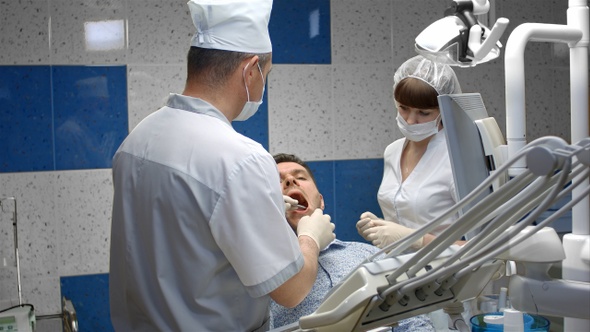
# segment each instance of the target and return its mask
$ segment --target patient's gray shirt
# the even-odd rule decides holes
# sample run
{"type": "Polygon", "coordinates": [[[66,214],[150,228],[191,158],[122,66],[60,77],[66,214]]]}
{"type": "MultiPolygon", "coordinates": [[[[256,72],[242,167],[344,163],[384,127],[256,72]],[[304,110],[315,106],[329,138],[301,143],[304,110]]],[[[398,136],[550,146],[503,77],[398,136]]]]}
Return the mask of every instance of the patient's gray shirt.
{"type": "MultiPolygon", "coordinates": [[[[271,301],[271,328],[276,328],[297,322],[300,317],[308,315],[312,313],[319,307],[328,291],[345,277],[365,259],[379,251],[379,248],[369,244],[361,242],[347,242],[336,240],[320,253],[317,279],[311,291],[305,299],[297,306],[290,309],[271,301]]],[[[433,331],[435,330],[429,318],[425,315],[414,317],[400,321],[398,326],[392,330],[396,332],[407,331],[433,331]]]]}

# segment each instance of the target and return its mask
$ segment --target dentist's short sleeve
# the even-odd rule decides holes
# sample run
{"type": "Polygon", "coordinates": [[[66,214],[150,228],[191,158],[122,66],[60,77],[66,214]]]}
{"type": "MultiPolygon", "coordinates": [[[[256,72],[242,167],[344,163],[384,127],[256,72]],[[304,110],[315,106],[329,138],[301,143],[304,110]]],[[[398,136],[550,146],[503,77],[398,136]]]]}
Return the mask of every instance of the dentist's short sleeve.
{"type": "Polygon", "coordinates": [[[296,236],[285,219],[284,205],[281,193],[279,177],[275,162],[268,153],[254,153],[240,162],[229,174],[219,200],[213,212],[210,223],[213,236],[235,270],[250,295],[256,297],[268,294],[296,274],[303,265],[303,259],[296,236]]]}

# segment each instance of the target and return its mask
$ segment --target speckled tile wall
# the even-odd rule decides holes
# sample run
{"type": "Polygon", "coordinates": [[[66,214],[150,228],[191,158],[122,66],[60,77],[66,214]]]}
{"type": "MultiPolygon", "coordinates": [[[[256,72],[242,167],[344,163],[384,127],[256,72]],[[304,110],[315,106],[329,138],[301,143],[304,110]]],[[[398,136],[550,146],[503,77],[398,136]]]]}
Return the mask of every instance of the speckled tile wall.
{"type": "MultiPolygon", "coordinates": [[[[378,209],[375,198],[382,171],[382,153],[387,144],[401,136],[395,125],[391,86],[393,72],[403,61],[414,55],[413,40],[422,29],[440,17],[451,1],[441,0],[276,0],[271,21],[271,35],[275,49],[274,68],[269,78],[263,107],[256,118],[236,126],[239,131],[256,139],[273,153],[289,152],[311,161],[327,203],[327,210],[337,223],[337,235],[343,239],[359,239],[353,226],[361,212],[378,209]]],[[[162,1],[154,0],[17,0],[0,2],[0,101],[24,78],[22,70],[51,72],[60,66],[86,71],[91,66],[103,67],[109,78],[120,77],[110,71],[123,69],[127,113],[124,121],[101,121],[102,129],[115,124],[118,133],[133,129],[139,121],[162,105],[170,92],[181,92],[184,86],[186,53],[193,30],[185,0],[162,1]],[[84,32],[88,25],[107,20],[123,27],[117,48],[95,51],[88,44],[84,32]]],[[[56,88],[56,82],[33,76],[34,84],[23,85],[24,96],[31,96],[39,106],[35,111],[44,116],[31,117],[26,98],[10,107],[7,101],[0,109],[0,133],[2,152],[0,167],[0,197],[13,196],[18,200],[19,238],[24,301],[34,303],[38,316],[60,312],[60,277],[107,273],[112,186],[108,166],[85,167],[75,164],[61,168],[43,160],[55,147],[53,119],[59,119],[59,113],[50,106],[60,99],[49,91],[56,88]],[[10,149],[30,150],[35,145],[43,156],[29,158],[5,157],[10,149]],[[46,162],[47,168],[26,166],[46,162]]],[[[535,43],[527,47],[527,135],[529,140],[550,134],[569,138],[569,64],[567,46],[535,43]]],[[[503,59],[497,59],[483,66],[457,70],[464,92],[481,92],[489,113],[505,128],[503,59]]],[[[566,2],[562,0],[492,0],[491,18],[503,16],[512,20],[501,41],[505,46],[510,31],[523,22],[564,23],[566,19],[566,2]]],[[[12,267],[0,267],[0,297],[12,291],[12,267]]],[[[2,213],[0,217],[0,229],[10,228],[9,215],[2,213]]],[[[60,154],[65,158],[72,158],[67,151],[60,154]]]]}

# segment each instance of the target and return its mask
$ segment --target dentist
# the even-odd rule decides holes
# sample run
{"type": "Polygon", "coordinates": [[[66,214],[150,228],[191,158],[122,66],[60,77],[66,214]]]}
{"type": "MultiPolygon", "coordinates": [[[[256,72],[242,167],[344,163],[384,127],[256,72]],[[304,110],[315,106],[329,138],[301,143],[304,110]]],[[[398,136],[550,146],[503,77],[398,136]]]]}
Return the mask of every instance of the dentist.
{"type": "Polygon", "coordinates": [[[271,67],[272,50],[268,27],[272,4],[272,0],[192,0],[187,3],[197,31],[192,39],[188,57],[186,86],[182,94],[170,94],[166,105],[147,117],[128,135],[113,158],[114,195],[112,216],[110,266],[110,307],[113,326],[118,331],[266,331],[269,326],[269,307],[271,298],[282,306],[292,307],[301,302],[313,287],[317,273],[319,252],[335,238],[330,217],[319,212],[302,218],[295,234],[284,220],[285,206],[276,165],[271,155],[259,144],[235,131],[230,122],[249,119],[262,103],[266,79],[271,67]]]}

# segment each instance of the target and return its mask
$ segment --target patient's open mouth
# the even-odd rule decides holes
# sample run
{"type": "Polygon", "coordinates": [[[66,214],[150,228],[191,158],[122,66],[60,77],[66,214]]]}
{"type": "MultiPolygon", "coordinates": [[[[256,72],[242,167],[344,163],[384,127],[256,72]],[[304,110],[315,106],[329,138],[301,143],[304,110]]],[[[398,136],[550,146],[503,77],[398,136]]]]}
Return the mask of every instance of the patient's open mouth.
{"type": "Polygon", "coordinates": [[[289,196],[290,197],[297,200],[298,202],[298,206],[297,210],[301,210],[302,211],[306,210],[308,206],[308,203],[305,198],[301,193],[295,192],[294,193],[290,193],[289,196]]]}

